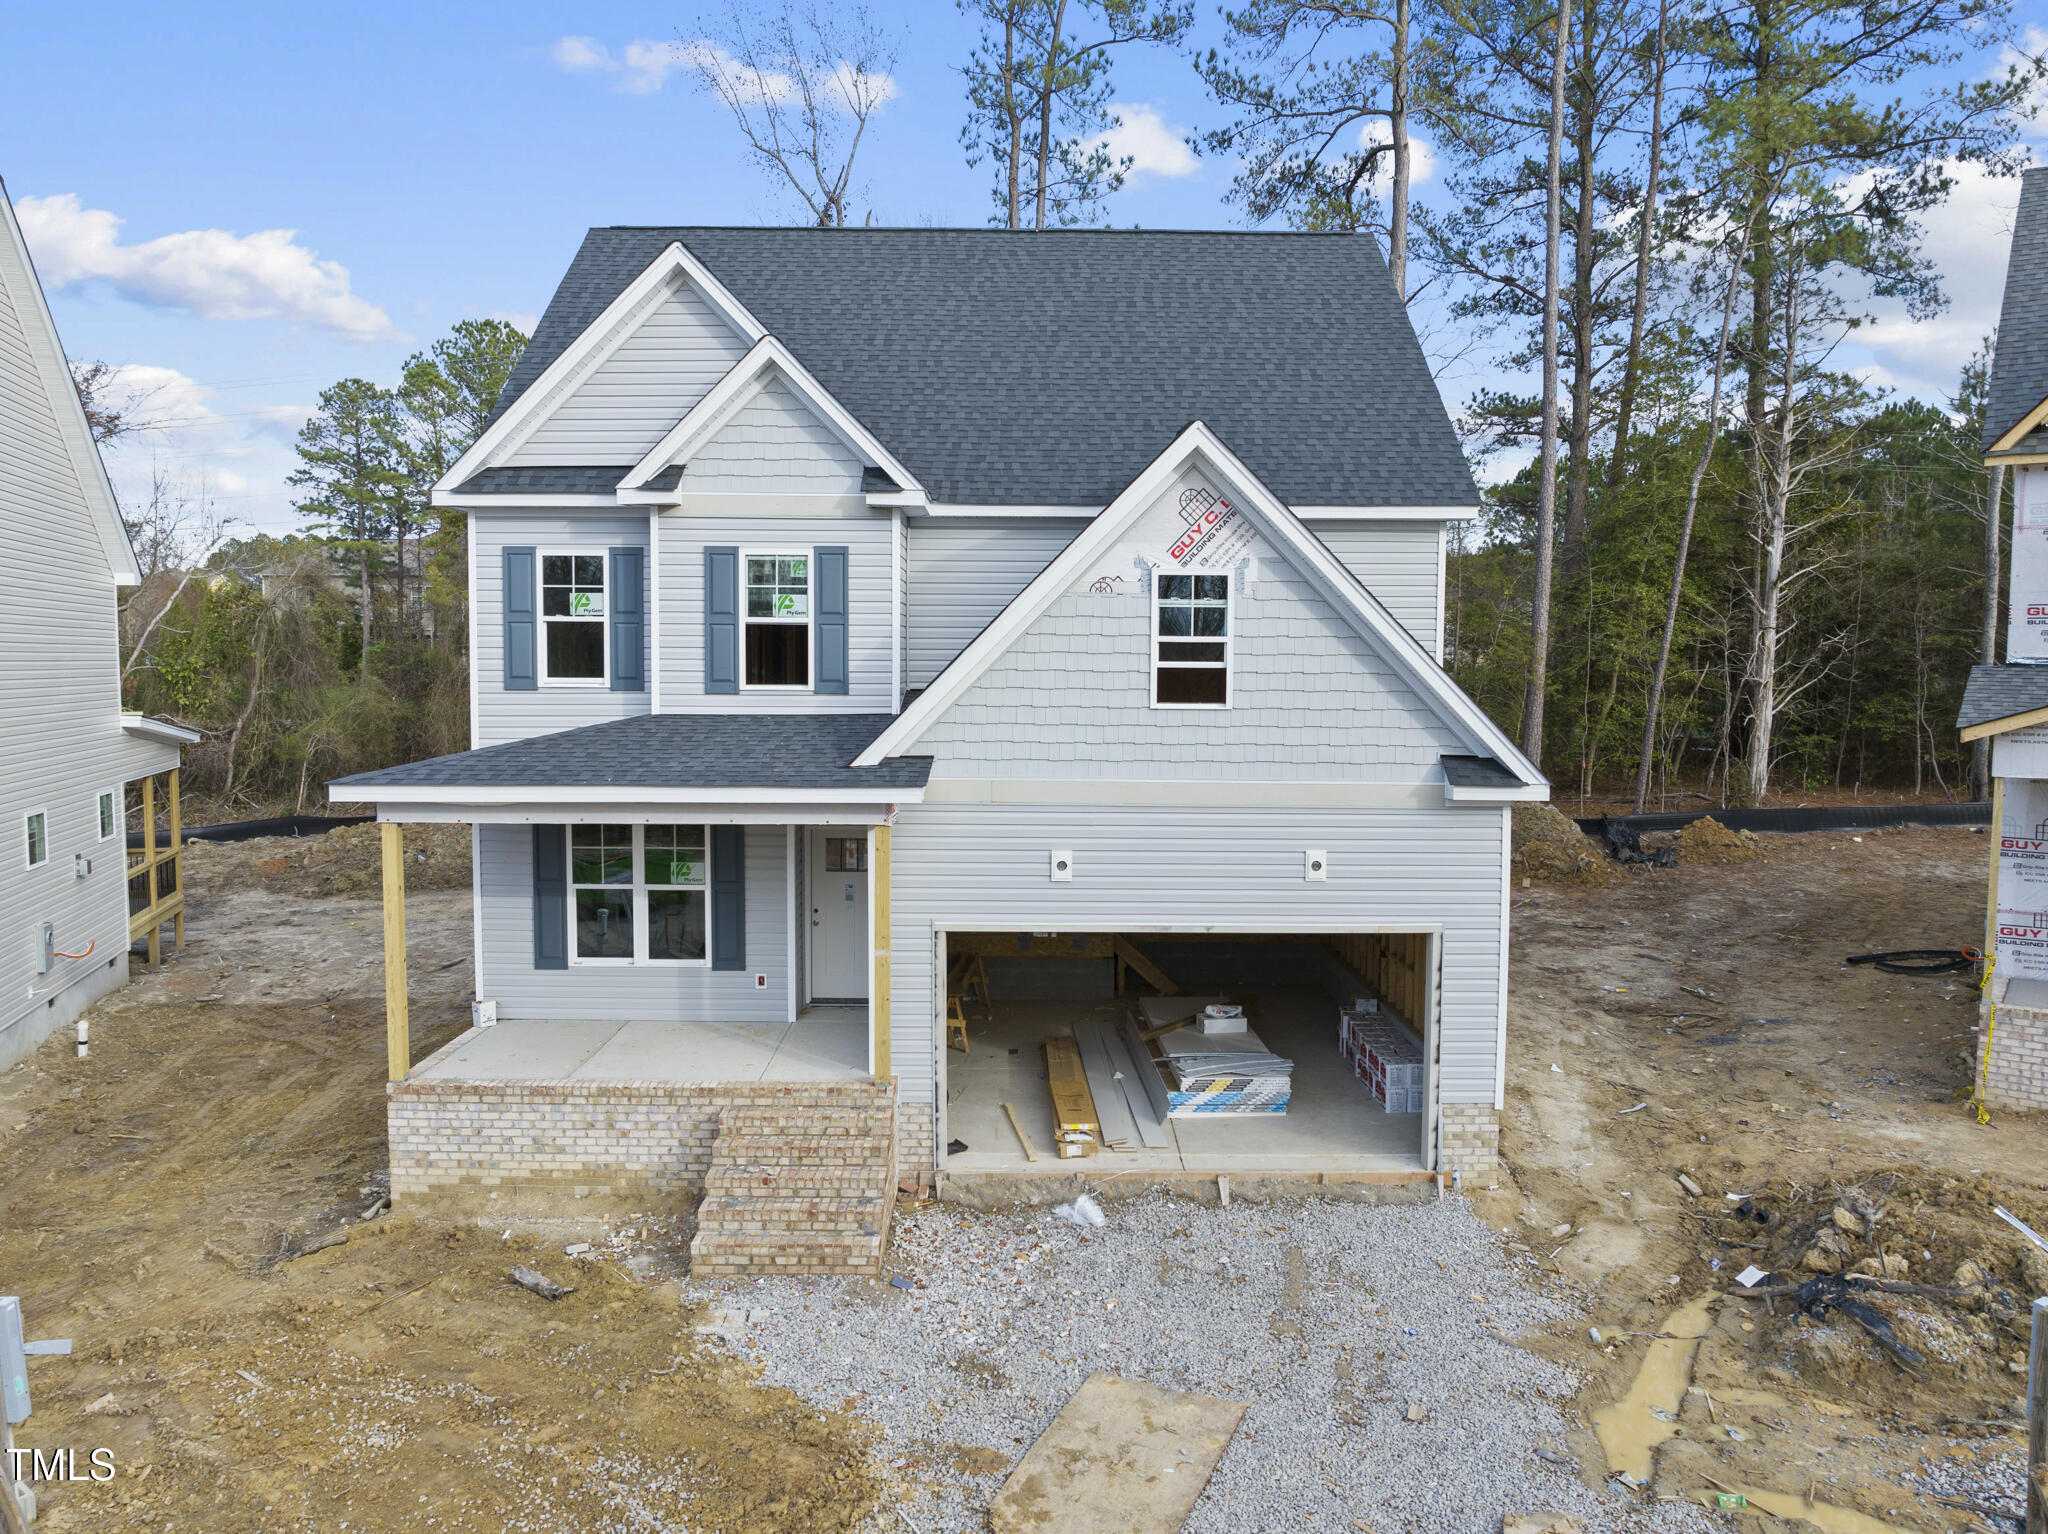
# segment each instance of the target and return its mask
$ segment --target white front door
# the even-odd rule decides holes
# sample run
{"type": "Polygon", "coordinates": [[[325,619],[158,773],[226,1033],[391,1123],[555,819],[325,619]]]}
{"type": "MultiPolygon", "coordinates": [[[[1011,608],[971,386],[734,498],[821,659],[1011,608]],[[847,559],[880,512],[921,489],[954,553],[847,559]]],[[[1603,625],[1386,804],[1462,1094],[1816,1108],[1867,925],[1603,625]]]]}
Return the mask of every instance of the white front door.
{"type": "Polygon", "coordinates": [[[869,993],[869,900],[868,839],[864,829],[816,828],[811,831],[808,888],[811,899],[811,996],[818,1000],[865,1000],[869,993]]]}

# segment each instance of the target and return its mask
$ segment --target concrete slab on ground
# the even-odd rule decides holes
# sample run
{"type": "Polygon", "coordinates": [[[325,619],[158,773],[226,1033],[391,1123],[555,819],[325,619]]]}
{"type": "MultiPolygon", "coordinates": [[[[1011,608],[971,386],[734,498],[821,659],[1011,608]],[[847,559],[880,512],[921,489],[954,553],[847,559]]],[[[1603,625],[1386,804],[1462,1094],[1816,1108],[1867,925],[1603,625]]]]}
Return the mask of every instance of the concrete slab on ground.
{"type": "Polygon", "coordinates": [[[1016,1467],[988,1509],[993,1534],[1059,1529],[1064,1534],[1172,1534],[1182,1528],[1244,1415],[1246,1406],[1206,1395],[1170,1390],[1100,1371],[1089,1376],[1016,1467]]]}
{"type": "Polygon", "coordinates": [[[596,1082],[653,1081],[657,1082],[822,1081],[866,1079],[867,1023],[864,1007],[808,1008],[795,1023],[685,1023],[649,1021],[513,1020],[467,1033],[436,1058],[415,1069],[412,1079],[447,1081],[596,1082]]]}

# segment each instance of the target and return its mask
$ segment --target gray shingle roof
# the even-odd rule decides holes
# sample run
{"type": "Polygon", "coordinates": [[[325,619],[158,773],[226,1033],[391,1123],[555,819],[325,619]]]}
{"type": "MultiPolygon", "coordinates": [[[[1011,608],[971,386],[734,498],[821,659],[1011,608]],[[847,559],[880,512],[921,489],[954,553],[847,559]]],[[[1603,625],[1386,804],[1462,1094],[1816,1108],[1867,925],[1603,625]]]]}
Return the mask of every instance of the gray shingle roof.
{"type": "Polygon", "coordinates": [[[459,493],[472,494],[566,493],[575,494],[609,494],[632,466],[577,466],[501,467],[482,470],[458,487],[459,493]]]}
{"type": "Polygon", "coordinates": [[[1447,783],[1454,787],[1511,789],[1523,786],[1518,776],[1503,764],[1493,758],[1464,755],[1444,755],[1440,759],[1447,783]]]}
{"type": "Polygon", "coordinates": [[[1972,667],[1957,721],[1957,729],[1965,729],[2048,707],[2048,665],[2009,665],[1980,665],[1972,667]]]}
{"type": "Polygon", "coordinates": [[[873,714],[782,716],[748,715],[648,714],[406,764],[336,780],[329,785],[332,799],[347,801],[349,788],[463,787],[492,788],[758,788],[762,789],[837,788],[872,790],[880,797],[895,789],[922,787],[930,773],[930,758],[895,758],[869,769],[846,765],[889,724],[891,715],[873,714]]]}
{"type": "Polygon", "coordinates": [[[1984,443],[1985,449],[2048,396],[2048,166],[2023,172],[2021,195],[2012,238],[1989,394],[1984,443]]]}
{"type": "Polygon", "coordinates": [[[942,502],[1104,506],[1191,421],[1201,418],[1279,495],[1293,505],[1473,506],[1479,497],[1430,371],[1370,236],[1146,231],[859,230],[617,227],[590,230],[508,383],[500,408],[514,400],[667,245],[680,240],[942,502]]]}

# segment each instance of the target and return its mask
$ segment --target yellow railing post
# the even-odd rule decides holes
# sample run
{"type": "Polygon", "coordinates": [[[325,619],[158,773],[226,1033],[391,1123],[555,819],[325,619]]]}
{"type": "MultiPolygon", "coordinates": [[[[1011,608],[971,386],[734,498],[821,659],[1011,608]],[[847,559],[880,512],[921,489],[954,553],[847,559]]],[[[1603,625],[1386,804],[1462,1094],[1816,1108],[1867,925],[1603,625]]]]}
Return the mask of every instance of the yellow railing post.
{"type": "MultiPolygon", "coordinates": [[[[147,895],[147,910],[153,910],[159,899],[156,873],[157,835],[155,805],[155,779],[152,775],[143,779],[142,798],[145,883],[147,895]]],[[[161,942],[158,927],[152,923],[148,930],[148,962],[153,966],[161,964],[161,942]]]]}
{"type": "Polygon", "coordinates": [[[891,973],[891,827],[879,824],[872,829],[870,866],[872,923],[875,935],[871,985],[873,1079],[883,1082],[892,1076],[890,999],[891,973]]]}
{"type": "MultiPolygon", "coordinates": [[[[169,857],[173,870],[174,890],[179,898],[173,919],[176,946],[181,949],[185,944],[182,896],[184,889],[182,871],[182,841],[180,768],[169,769],[167,785],[170,843],[169,857]]],[[[153,896],[156,887],[152,884],[153,896]]]]}
{"type": "Polygon", "coordinates": [[[381,826],[383,942],[387,1020],[388,1079],[402,1082],[410,1070],[410,1054],[404,897],[404,857],[401,824],[385,821],[381,826]]]}

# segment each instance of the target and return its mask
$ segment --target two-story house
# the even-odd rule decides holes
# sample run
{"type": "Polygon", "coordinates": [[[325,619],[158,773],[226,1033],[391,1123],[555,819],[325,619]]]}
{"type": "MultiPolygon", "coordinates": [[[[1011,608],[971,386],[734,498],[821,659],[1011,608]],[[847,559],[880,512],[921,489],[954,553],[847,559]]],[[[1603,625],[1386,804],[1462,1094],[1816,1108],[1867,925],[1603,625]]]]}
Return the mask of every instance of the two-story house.
{"type": "Polygon", "coordinates": [[[169,923],[182,942],[183,910],[176,837],[177,778],[182,746],[200,737],[181,727],[121,711],[118,588],[139,582],[140,572],[4,185],[0,185],[0,556],[17,572],[0,635],[0,935],[0,1068],[17,1061],[127,978],[131,934],[160,954],[159,928],[169,923]],[[139,815],[146,845],[131,867],[126,828],[139,815]]]}
{"type": "Polygon", "coordinates": [[[1491,1169],[1502,1097],[1510,801],[1546,797],[1546,782],[1442,668],[1446,534],[1479,500],[1417,341],[1371,239],[1228,233],[599,228],[586,237],[486,431],[435,493],[470,519],[473,750],[333,783],[335,801],[372,802],[385,822],[462,821],[475,833],[478,1027],[418,1066],[394,1057],[390,1115],[396,1195],[707,1183],[699,1265],[764,1260],[802,1266],[819,1241],[748,1214],[738,1167],[778,1164],[788,1210],[837,1194],[806,1147],[840,1133],[891,1146],[904,1179],[1086,1168],[1199,1178],[1233,1170],[1407,1180],[1491,1169]],[[1166,1099],[1123,1010],[1156,992],[1245,997],[1256,1037],[1294,1065],[1285,1111],[1195,1115],[1166,1099]],[[1340,1050],[1338,1009],[1367,995],[1408,1026],[1427,1089],[1383,1103],[1340,1050]],[[1099,1160],[1066,1160],[1047,1087],[1046,1038],[1077,1039],[1095,1093],[1099,1160]]]}

